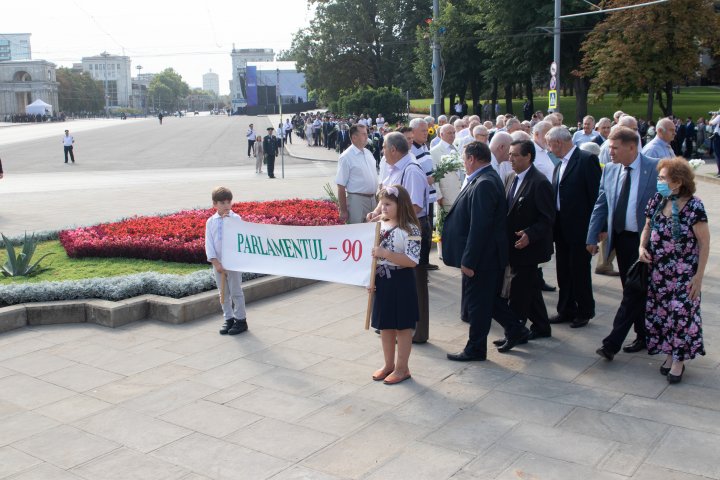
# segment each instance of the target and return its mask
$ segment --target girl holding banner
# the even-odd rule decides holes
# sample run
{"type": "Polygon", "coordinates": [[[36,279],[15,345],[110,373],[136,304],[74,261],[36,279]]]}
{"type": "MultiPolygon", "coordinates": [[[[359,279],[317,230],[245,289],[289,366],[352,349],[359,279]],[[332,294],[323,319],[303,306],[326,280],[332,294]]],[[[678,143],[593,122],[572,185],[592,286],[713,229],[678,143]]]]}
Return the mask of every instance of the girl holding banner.
{"type": "Polygon", "coordinates": [[[408,192],[399,184],[383,188],[379,195],[380,211],[382,216],[379,245],[372,249],[372,256],[378,259],[375,277],[375,290],[372,317],[372,326],[380,330],[385,363],[383,367],[373,374],[373,380],[390,385],[399,383],[411,377],[408,364],[412,343],[412,337],[419,315],[414,273],[412,269],[418,264],[420,252],[420,234],[419,223],[408,192]],[[395,354],[397,344],[397,360],[395,354]]]}

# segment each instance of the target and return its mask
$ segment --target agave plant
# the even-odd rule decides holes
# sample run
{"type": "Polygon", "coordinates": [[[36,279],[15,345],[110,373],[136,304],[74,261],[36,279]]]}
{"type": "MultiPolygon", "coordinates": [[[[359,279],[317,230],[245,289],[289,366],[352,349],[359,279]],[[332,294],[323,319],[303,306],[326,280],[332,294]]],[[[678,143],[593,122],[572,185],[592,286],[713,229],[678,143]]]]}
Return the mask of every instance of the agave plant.
{"type": "Polygon", "coordinates": [[[47,253],[34,263],[31,263],[37,244],[33,234],[28,240],[27,233],[25,233],[22,251],[16,256],[14,248],[11,241],[3,234],[1,234],[7,253],[8,259],[2,267],[1,273],[6,277],[29,276],[38,273],[44,270],[39,267],[39,263],[46,257],[53,253],[47,253]]]}

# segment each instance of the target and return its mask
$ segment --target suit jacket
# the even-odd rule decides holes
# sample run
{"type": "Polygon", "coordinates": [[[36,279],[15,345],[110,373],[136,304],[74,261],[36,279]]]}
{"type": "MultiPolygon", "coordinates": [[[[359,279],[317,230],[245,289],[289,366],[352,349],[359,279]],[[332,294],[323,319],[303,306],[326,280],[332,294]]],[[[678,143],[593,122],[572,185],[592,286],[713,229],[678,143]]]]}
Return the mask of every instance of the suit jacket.
{"type": "MultiPolygon", "coordinates": [[[[608,232],[608,246],[605,250],[605,256],[609,255],[613,247],[613,233],[612,228],[615,210],[621,186],[617,183],[624,166],[620,164],[611,163],[606,165],[603,173],[599,190],[599,194],[592,213],[586,244],[595,246],[598,242],[598,235],[602,232],[608,232]]],[[[640,233],[645,224],[645,209],[649,201],[657,191],[657,168],[658,160],[640,154],[639,178],[636,214],[637,223],[640,233]]]]}
{"type": "Polygon", "coordinates": [[[346,130],[341,130],[339,133],[339,146],[340,152],[342,152],[346,149],[348,148],[351,143],[349,132],[346,130]]]}
{"type": "Polygon", "coordinates": [[[555,236],[557,240],[560,234],[566,243],[585,246],[590,218],[598,196],[600,179],[602,173],[597,156],[576,148],[569,160],[562,178],[558,178],[562,163],[556,165],[553,178],[554,203],[559,193],[560,201],[560,214],[556,216],[556,222],[555,236]]]}
{"type": "MultiPolygon", "coordinates": [[[[553,252],[553,228],[556,208],[553,202],[553,191],[552,186],[545,176],[532,164],[508,207],[507,222],[507,233],[509,245],[509,262],[511,266],[524,266],[535,265],[549,261],[553,252]],[[514,232],[523,231],[527,234],[530,244],[522,249],[515,249],[514,244],[519,238],[514,232]]],[[[506,198],[509,193],[512,183],[517,175],[513,172],[506,181],[506,198]]]]}
{"type": "Polygon", "coordinates": [[[446,265],[456,267],[464,266],[476,271],[492,271],[506,267],[508,260],[508,248],[506,228],[507,209],[503,184],[498,174],[488,165],[473,178],[460,193],[445,219],[442,237],[443,260],[446,265]]]}
{"type": "Polygon", "coordinates": [[[270,157],[274,158],[277,154],[278,150],[277,142],[274,137],[270,135],[266,135],[263,139],[263,149],[266,157],[270,157]]]}

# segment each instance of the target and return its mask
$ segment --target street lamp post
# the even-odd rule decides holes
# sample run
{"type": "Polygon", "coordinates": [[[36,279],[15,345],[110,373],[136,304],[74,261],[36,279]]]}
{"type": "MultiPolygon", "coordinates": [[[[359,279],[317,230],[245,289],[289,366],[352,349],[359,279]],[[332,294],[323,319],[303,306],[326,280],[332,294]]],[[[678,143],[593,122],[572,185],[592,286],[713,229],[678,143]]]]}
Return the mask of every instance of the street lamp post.
{"type": "Polygon", "coordinates": [[[104,84],[105,106],[105,110],[106,118],[109,117],[109,100],[108,89],[107,66],[107,58],[111,55],[106,51],[100,54],[104,59],[104,84]]]}
{"type": "Polygon", "coordinates": [[[137,79],[138,88],[139,92],[139,106],[141,111],[144,111],[143,107],[142,96],[142,85],[140,82],[140,78],[141,70],[144,68],[140,65],[137,65],[136,68],[138,72],[137,79]]]}

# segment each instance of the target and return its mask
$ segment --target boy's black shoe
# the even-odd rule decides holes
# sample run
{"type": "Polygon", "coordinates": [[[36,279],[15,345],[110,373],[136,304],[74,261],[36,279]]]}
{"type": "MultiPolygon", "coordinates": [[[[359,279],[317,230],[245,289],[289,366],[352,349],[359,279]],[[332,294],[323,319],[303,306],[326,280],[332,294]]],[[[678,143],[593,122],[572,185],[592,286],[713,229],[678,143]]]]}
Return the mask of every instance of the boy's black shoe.
{"type": "Polygon", "coordinates": [[[228,334],[230,329],[232,328],[235,322],[235,318],[229,318],[231,319],[226,319],[225,323],[218,332],[222,335],[228,334]]]}
{"type": "Polygon", "coordinates": [[[229,335],[235,335],[243,332],[247,330],[248,328],[247,324],[246,319],[235,319],[235,322],[231,329],[228,332],[229,335]]]}

